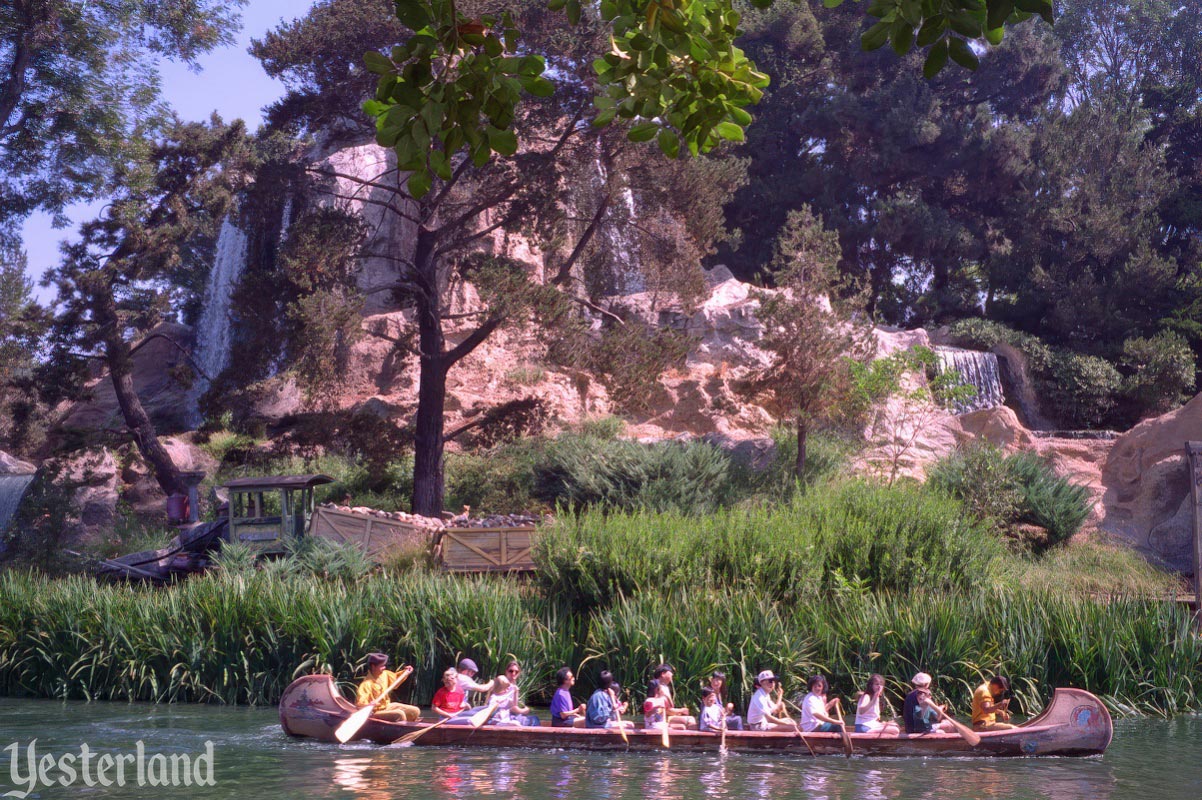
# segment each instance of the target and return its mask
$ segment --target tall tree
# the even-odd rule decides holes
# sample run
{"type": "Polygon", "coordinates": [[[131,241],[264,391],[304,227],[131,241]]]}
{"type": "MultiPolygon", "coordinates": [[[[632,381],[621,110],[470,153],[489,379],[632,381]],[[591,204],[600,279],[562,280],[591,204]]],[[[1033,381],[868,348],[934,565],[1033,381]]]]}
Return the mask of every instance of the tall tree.
{"type": "Polygon", "coordinates": [[[46,313],[33,299],[31,282],[26,275],[26,258],[24,252],[12,246],[0,245],[0,444],[4,449],[25,452],[37,445],[37,430],[41,410],[33,383],[34,368],[37,363],[45,330],[46,313]]]}
{"type": "Polygon", "coordinates": [[[138,169],[123,175],[124,188],[97,218],[80,226],[80,240],[65,246],[63,263],[46,278],[58,289],[57,310],[51,339],[60,362],[81,358],[100,358],[107,368],[128,432],[153,471],[158,484],[168,494],[183,490],[177,467],[157,438],[157,433],[134,388],[131,359],[136,341],[179,304],[169,287],[187,282],[183,274],[206,268],[220,222],[233,206],[235,194],[246,180],[251,153],[242,122],[225,125],[216,117],[209,123],[175,123],[168,138],[154,145],[138,169]]]}
{"type": "Polygon", "coordinates": [[[816,425],[837,421],[849,408],[854,395],[853,364],[866,362],[876,352],[870,324],[852,314],[845,296],[848,287],[838,270],[840,250],[837,233],[824,229],[821,221],[806,206],[790,213],[777,242],[773,276],[779,291],[760,293],[761,307],[757,315],[764,328],[759,345],[774,356],[772,363],[749,381],[749,390],[778,415],[795,421],[797,441],[796,474],[799,480],[804,477],[808,436],[816,425]]]}
{"type": "Polygon", "coordinates": [[[239,20],[237,10],[246,0],[90,0],[11,0],[0,5],[0,146],[0,235],[15,236],[15,228],[31,211],[46,210],[63,222],[62,211],[71,202],[99,197],[112,190],[123,164],[141,157],[144,135],[153,135],[171,120],[160,98],[156,65],[161,57],[194,64],[197,57],[214,47],[231,43],[239,20]]]}

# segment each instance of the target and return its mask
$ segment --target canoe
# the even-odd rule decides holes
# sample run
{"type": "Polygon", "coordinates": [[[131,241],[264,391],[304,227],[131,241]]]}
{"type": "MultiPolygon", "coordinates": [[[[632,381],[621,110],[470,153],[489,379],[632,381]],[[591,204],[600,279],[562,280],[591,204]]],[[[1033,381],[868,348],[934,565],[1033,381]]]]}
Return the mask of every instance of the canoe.
{"type": "MultiPolygon", "coordinates": [[[[1112,720],[1100,699],[1083,690],[1058,687],[1045,711],[1014,730],[981,733],[981,744],[972,748],[960,735],[939,733],[885,737],[874,734],[850,734],[855,753],[871,756],[1019,757],[1024,756],[1085,756],[1102,754],[1112,740],[1112,720]]],[[[418,738],[414,745],[654,751],[663,749],[660,730],[636,730],[628,732],[628,743],[614,730],[486,725],[474,730],[465,725],[443,725],[418,738]]],[[[311,675],[297,679],[284,691],[279,708],[281,725],[286,734],[336,743],[334,731],[357,708],[340,695],[330,675],[311,675]]],[[[803,741],[795,734],[768,732],[727,732],[727,750],[742,752],[761,752],[806,755],[844,755],[843,743],[839,734],[806,733],[803,741]]],[[[430,722],[395,722],[371,718],[353,738],[385,744],[434,724],[430,722]]],[[[681,730],[671,733],[670,746],[673,751],[716,751],[720,745],[719,733],[681,730]]]]}

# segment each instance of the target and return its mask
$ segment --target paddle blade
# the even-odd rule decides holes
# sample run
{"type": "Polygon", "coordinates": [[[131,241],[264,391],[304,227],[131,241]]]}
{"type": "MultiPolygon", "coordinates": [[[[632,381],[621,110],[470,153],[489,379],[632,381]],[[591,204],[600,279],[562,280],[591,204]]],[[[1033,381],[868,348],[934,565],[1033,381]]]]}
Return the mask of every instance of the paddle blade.
{"type": "Polygon", "coordinates": [[[668,730],[669,726],[666,721],[663,726],[661,737],[663,747],[668,748],[670,747],[669,732],[668,730]]]}
{"type": "Polygon", "coordinates": [[[374,705],[369,705],[358,710],[344,721],[335,731],[335,737],[341,743],[345,743],[355,736],[370,717],[374,709],[374,705]]]}
{"type": "Polygon", "coordinates": [[[470,717],[470,726],[473,728],[478,728],[484,725],[495,710],[492,705],[488,705],[475,714],[470,717]]]}

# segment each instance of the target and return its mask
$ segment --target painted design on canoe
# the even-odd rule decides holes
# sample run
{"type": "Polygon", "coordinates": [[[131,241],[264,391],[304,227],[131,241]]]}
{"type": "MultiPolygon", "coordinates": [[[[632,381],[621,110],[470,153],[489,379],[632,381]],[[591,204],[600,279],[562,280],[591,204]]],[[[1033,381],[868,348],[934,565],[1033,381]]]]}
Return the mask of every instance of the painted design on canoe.
{"type": "MultiPolygon", "coordinates": [[[[874,756],[944,756],[1007,757],[1037,755],[1084,756],[1102,754],[1112,739],[1111,717],[1102,702],[1085,690],[1056,688],[1052,700],[1041,714],[1015,729],[981,733],[981,744],[971,748],[960,735],[940,733],[886,737],[875,734],[850,734],[856,754],[874,756]]],[[[496,726],[487,725],[475,730],[463,725],[443,725],[416,739],[416,745],[469,746],[653,751],[663,749],[660,731],[638,729],[628,732],[628,744],[617,731],[598,729],[496,726]]],[[[297,679],[284,691],[279,708],[282,728],[290,735],[335,742],[334,731],[357,708],[340,695],[330,675],[312,675],[297,679]]],[[[770,752],[801,755],[844,755],[843,743],[838,733],[806,733],[803,740],[794,733],[730,732],[726,736],[727,749],[740,752],[770,752]]],[[[404,735],[431,726],[433,722],[394,722],[370,718],[354,738],[388,745],[404,735]]],[[[696,731],[675,731],[669,740],[672,751],[717,751],[721,734],[696,731]]]]}

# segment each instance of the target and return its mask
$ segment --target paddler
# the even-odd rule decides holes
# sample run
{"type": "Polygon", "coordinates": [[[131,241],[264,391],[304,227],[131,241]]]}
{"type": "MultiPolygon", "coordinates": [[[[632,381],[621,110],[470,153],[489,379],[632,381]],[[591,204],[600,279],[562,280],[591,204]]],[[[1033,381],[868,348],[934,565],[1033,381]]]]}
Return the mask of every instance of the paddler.
{"type": "MultiPolygon", "coordinates": [[[[368,675],[359,685],[356,698],[356,706],[363,707],[369,705],[382,695],[400,677],[412,673],[414,667],[404,666],[399,674],[386,669],[388,655],[378,652],[367,655],[368,675]]],[[[420,716],[420,709],[415,706],[400,703],[384,701],[376,709],[373,716],[384,719],[403,721],[416,721],[420,716]]]]}

